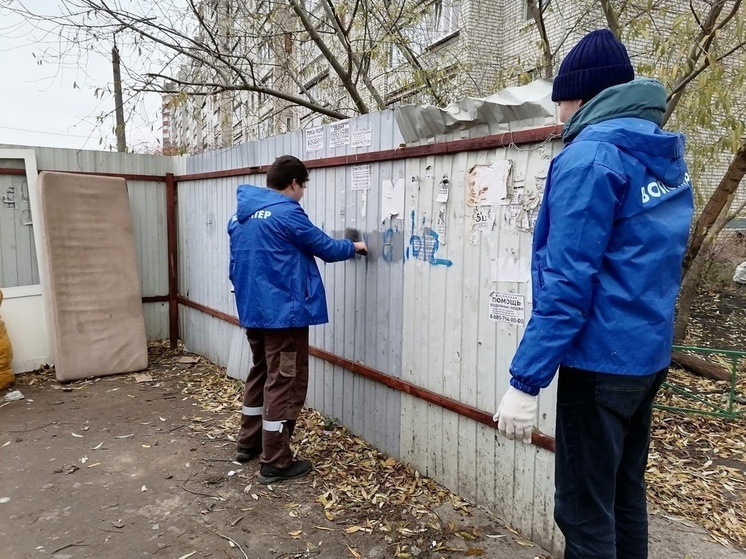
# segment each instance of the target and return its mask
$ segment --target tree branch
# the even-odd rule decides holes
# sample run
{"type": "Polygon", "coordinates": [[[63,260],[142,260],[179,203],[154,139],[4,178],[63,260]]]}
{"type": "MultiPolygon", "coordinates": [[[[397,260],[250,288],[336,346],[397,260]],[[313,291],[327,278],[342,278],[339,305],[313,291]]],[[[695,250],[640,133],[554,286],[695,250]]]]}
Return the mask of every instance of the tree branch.
{"type": "Polygon", "coordinates": [[[621,32],[617,14],[614,10],[614,8],[611,4],[610,0],[600,0],[601,6],[609,28],[614,34],[618,39],[621,39],[621,32]]]}
{"type": "MultiPolygon", "coordinates": [[[[673,89],[678,89],[678,92],[671,97],[667,104],[666,110],[664,114],[661,126],[665,126],[679,103],[683,94],[683,90],[679,88],[679,83],[687,80],[689,75],[695,71],[698,62],[703,54],[708,55],[714,39],[717,30],[722,29],[718,25],[718,20],[725,6],[726,0],[714,0],[707,15],[699,33],[690,50],[687,59],[686,70],[683,76],[674,84],[673,89]]],[[[720,25],[727,23],[734,15],[741,3],[741,0],[736,0],[733,9],[720,25]]]]}
{"type": "MultiPolygon", "coordinates": [[[[322,5],[327,15],[332,22],[332,26],[340,43],[345,47],[349,61],[362,76],[363,82],[373,98],[379,110],[385,109],[386,105],[383,99],[380,95],[377,89],[369,78],[368,72],[362,72],[362,67],[359,55],[353,51],[349,36],[349,32],[351,25],[344,29],[332,3],[332,0],[324,0],[322,5]]],[[[367,25],[364,27],[367,33],[367,25]]],[[[351,19],[354,19],[354,15],[351,19]]]]}
{"type": "Polygon", "coordinates": [[[553,58],[545,25],[543,14],[538,5],[536,0],[526,0],[528,7],[537,26],[539,32],[544,61],[544,78],[550,78],[553,76],[553,58]]]}
{"type": "Polygon", "coordinates": [[[321,37],[313,24],[310,20],[306,11],[298,2],[298,0],[288,0],[291,7],[300,20],[304,28],[339,77],[343,86],[348,93],[361,114],[368,114],[370,111],[357,89],[352,82],[350,76],[341,65],[339,61],[329,48],[321,37]]]}
{"type": "MultiPolygon", "coordinates": [[[[228,85],[217,82],[215,83],[203,82],[192,82],[175,78],[161,74],[148,74],[149,77],[166,79],[177,85],[184,86],[192,86],[202,88],[211,88],[211,91],[199,91],[187,92],[191,95],[210,95],[228,91],[250,91],[264,94],[284,100],[297,105],[305,107],[315,112],[337,119],[347,119],[349,116],[321,105],[312,103],[308,100],[267,87],[248,84],[249,85],[228,85]]],[[[138,88],[137,91],[164,93],[173,93],[173,91],[169,91],[164,88],[138,88]]]]}

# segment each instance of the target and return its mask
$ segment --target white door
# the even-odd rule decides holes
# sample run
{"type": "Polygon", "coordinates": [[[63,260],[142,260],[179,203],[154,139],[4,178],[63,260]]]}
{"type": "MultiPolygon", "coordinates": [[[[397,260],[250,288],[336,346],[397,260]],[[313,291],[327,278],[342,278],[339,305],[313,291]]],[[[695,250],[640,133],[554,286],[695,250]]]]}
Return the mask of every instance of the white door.
{"type": "MultiPolygon", "coordinates": [[[[52,364],[52,360],[49,325],[44,284],[46,275],[45,260],[42,248],[42,237],[44,233],[40,223],[32,221],[39,215],[37,184],[37,167],[34,149],[0,149],[0,160],[23,160],[25,167],[30,215],[22,217],[25,226],[33,227],[34,238],[40,283],[32,285],[7,286],[0,284],[4,298],[0,308],[0,316],[6,324],[14,355],[12,366],[14,372],[21,373],[31,371],[43,364],[52,364]]],[[[29,247],[20,246],[16,243],[7,243],[2,250],[10,250],[27,251],[29,247]]],[[[12,192],[19,204],[22,199],[21,193],[12,192]]],[[[5,204],[9,196],[6,190],[5,204]]]]}

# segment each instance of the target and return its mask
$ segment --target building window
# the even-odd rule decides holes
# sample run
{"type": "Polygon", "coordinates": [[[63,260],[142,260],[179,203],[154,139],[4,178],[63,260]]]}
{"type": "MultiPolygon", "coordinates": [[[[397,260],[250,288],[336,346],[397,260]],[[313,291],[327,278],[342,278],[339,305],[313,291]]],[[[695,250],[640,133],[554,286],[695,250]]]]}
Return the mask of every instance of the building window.
{"type": "Polygon", "coordinates": [[[433,26],[436,34],[432,41],[435,42],[459,30],[460,0],[436,0],[433,4],[433,26]]]}
{"type": "MultiPolygon", "coordinates": [[[[401,29],[401,33],[414,55],[420,55],[431,45],[457,32],[460,24],[460,0],[435,0],[425,5],[420,16],[408,26],[401,29]]],[[[399,50],[396,46],[392,46],[391,59],[392,65],[403,62],[395,51],[399,50]]]]}

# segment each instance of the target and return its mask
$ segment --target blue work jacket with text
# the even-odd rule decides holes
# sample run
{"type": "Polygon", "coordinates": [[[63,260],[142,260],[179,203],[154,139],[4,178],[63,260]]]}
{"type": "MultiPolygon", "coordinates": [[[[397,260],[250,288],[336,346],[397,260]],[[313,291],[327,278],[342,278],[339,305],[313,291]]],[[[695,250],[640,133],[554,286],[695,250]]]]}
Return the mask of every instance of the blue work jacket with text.
{"type": "Polygon", "coordinates": [[[298,202],[274,190],[250,185],[240,185],[237,191],[237,211],[227,225],[230,238],[230,279],[234,286],[236,303],[241,327],[278,329],[322,324],[328,322],[326,294],[315,256],[329,263],[352,258],[355,254],[353,241],[333,239],[312,223],[298,202]]]}
{"type": "Polygon", "coordinates": [[[693,211],[693,200],[690,177],[684,159],[684,136],[664,131],[659,126],[665,110],[666,92],[656,80],[643,79],[606,89],[582,107],[566,124],[563,135],[566,145],[552,162],[534,234],[532,268],[533,311],[511,366],[512,386],[534,396],[551,381],[559,365],[618,375],[649,375],[669,366],[673,336],[674,312],[693,211]]]}

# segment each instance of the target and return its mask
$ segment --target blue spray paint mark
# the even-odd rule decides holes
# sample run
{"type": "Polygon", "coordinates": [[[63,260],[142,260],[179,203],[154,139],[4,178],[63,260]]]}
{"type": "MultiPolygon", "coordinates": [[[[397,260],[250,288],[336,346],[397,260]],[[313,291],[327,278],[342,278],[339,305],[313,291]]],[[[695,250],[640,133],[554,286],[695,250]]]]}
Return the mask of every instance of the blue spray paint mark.
{"type": "Polygon", "coordinates": [[[438,233],[427,227],[423,227],[423,235],[414,235],[416,218],[414,210],[411,213],[411,221],[412,233],[406,253],[408,259],[411,257],[415,259],[427,262],[433,265],[440,265],[449,267],[453,264],[450,260],[436,257],[437,252],[440,244],[438,233]]]}

